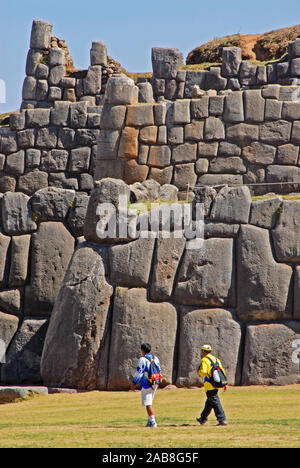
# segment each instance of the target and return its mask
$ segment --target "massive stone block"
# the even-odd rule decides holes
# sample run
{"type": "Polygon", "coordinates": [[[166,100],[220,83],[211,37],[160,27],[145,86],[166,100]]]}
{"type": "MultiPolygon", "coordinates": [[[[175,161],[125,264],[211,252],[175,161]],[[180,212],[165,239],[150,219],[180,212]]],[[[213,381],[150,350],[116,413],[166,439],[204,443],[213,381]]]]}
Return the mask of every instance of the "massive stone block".
{"type": "Polygon", "coordinates": [[[213,205],[211,211],[210,218],[216,221],[220,221],[232,223],[248,223],[249,215],[251,204],[251,195],[247,186],[234,188],[235,187],[226,187],[222,188],[214,200],[213,205]]]}
{"type": "Polygon", "coordinates": [[[75,191],[53,187],[47,187],[47,188],[39,190],[31,197],[30,202],[34,213],[40,221],[51,220],[53,221],[64,220],[66,217],[73,201],[75,197],[75,191]]]}
{"type": "Polygon", "coordinates": [[[11,235],[18,234],[24,234],[32,232],[36,230],[37,226],[33,219],[31,207],[29,201],[30,200],[28,196],[22,193],[7,192],[3,197],[2,202],[2,219],[3,227],[6,233],[11,235]]]}
{"type": "Polygon", "coordinates": [[[282,144],[289,143],[291,132],[292,124],[284,120],[280,120],[273,122],[268,122],[260,126],[260,140],[264,143],[273,144],[277,145],[282,144]]]}
{"type": "Polygon", "coordinates": [[[9,348],[6,358],[6,363],[2,365],[1,372],[1,379],[5,385],[16,384],[27,384],[25,383],[37,384],[41,383],[42,379],[40,373],[40,362],[46,333],[48,324],[48,320],[44,319],[34,319],[26,317],[25,318],[20,328],[16,334],[9,348]]]}
{"type": "Polygon", "coordinates": [[[158,239],[153,262],[153,273],[150,294],[151,300],[160,301],[168,300],[172,294],[175,276],[185,245],[185,239],[183,236],[180,238],[176,238],[172,236],[172,237],[164,239],[158,239]]]}
{"type": "Polygon", "coordinates": [[[9,275],[9,286],[23,286],[26,282],[28,270],[28,262],[30,243],[31,238],[30,233],[25,235],[16,236],[12,237],[11,260],[11,263],[9,275]]]}
{"type": "Polygon", "coordinates": [[[62,223],[49,221],[40,223],[38,231],[32,235],[31,266],[31,279],[30,286],[26,286],[25,291],[25,311],[27,315],[38,316],[42,316],[50,314],[70,260],[74,250],[74,239],[62,223]]]}
{"type": "Polygon", "coordinates": [[[0,363],[4,362],[6,359],[6,352],[14,336],[17,331],[19,322],[19,318],[13,315],[0,312],[0,336],[1,340],[0,353],[0,363]]]}
{"type": "Polygon", "coordinates": [[[274,244],[276,259],[281,262],[300,262],[300,200],[290,201],[285,200],[282,204],[282,212],[279,214],[277,226],[272,231],[272,236],[274,244]]]}
{"type": "Polygon", "coordinates": [[[133,104],[137,103],[138,99],[138,88],[135,86],[134,81],[123,74],[111,76],[107,82],[105,92],[105,103],[112,104],[124,105],[133,104]]]}
{"type": "Polygon", "coordinates": [[[233,240],[212,238],[203,241],[203,247],[196,249],[185,250],[178,274],[177,281],[174,291],[174,300],[180,304],[188,305],[209,306],[222,306],[235,307],[235,273],[233,263],[233,240]]]}
{"type": "Polygon", "coordinates": [[[33,49],[48,49],[50,46],[51,35],[52,29],[52,24],[39,20],[34,20],[32,24],[31,36],[30,41],[30,47],[33,49]]]}
{"type": "Polygon", "coordinates": [[[152,48],[152,61],[153,73],[155,77],[164,78],[176,78],[177,72],[180,67],[184,64],[183,56],[181,52],[177,49],[159,48],[152,48]]]}
{"type": "Polygon", "coordinates": [[[41,374],[46,385],[86,389],[105,389],[106,385],[107,370],[106,366],[110,332],[110,321],[109,317],[110,299],[113,289],[106,280],[106,260],[107,252],[106,248],[88,243],[82,243],[75,251],[55,303],[46,338],[41,363],[41,374]]]}
{"type": "Polygon", "coordinates": [[[258,164],[266,166],[267,165],[273,164],[275,158],[276,152],[276,147],[258,142],[254,142],[250,143],[252,144],[243,148],[243,158],[251,164],[258,164]]]}
{"type": "MultiPolygon", "coordinates": [[[[107,213],[98,211],[98,207],[104,204],[109,203],[117,209],[122,208],[126,208],[130,198],[130,190],[124,181],[118,179],[106,178],[98,182],[92,192],[89,201],[84,227],[84,235],[87,241],[102,243],[106,241],[119,240],[118,234],[117,230],[114,235],[108,235],[107,238],[103,238],[99,237],[99,232],[104,232],[110,221],[116,226],[115,222],[118,220],[113,211],[107,213]],[[101,230],[97,232],[98,228],[101,230]]],[[[125,238],[127,240],[127,234],[125,238]]]]}
{"type": "Polygon", "coordinates": [[[242,380],[242,385],[282,385],[300,383],[299,364],[299,358],[297,355],[297,350],[292,344],[300,340],[300,322],[290,321],[281,324],[274,324],[248,325],[246,333],[244,360],[242,380]],[[295,353],[295,358],[292,357],[295,353]]]}
{"type": "Polygon", "coordinates": [[[147,287],[151,268],[154,245],[155,239],[147,239],[141,238],[123,245],[118,245],[112,246],[109,252],[110,273],[110,279],[112,283],[122,286],[135,287],[147,287]]]}
{"type": "Polygon", "coordinates": [[[241,348],[241,340],[242,334],[241,325],[230,310],[220,309],[198,309],[194,307],[181,307],[180,316],[179,348],[177,377],[176,384],[180,386],[187,386],[200,385],[202,379],[197,375],[197,370],[201,362],[201,346],[207,342],[213,347],[213,354],[220,358],[225,369],[229,384],[234,385],[239,385],[241,377],[241,365],[242,361],[241,348]]]}
{"type": "Polygon", "coordinates": [[[140,345],[146,341],[151,344],[153,353],[158,356],[162,365],[163,385],[172,383],[174,353],[177,325],[177,313],[175,307],[167,302],[153,303],[147,301],[147,290],[140,288],[136,289],[116,288],[115,292],[112,325],[112,330],[109,361],[109,365],[108,390],[125,390],[129,389],[136,367],[140,354],[140,345]]]}
{"type": "Polygon", "coordinates": [[[258,227],[246,225],[242,225],[239,232],[239,236],[237,242],[237,313],[239,318],[246,321],[255,320],[283,320],[292,318],[291,303],[291,286],[292,268],[287,265],[277,263],[273,257],[270,241],[269,231],[258,227]]]}
{"type": "Polygon", "coordinates": [[[279,217],[279,210],[282,203],[282,197],[276,197],[263,200],[259,200],[252,202],[251,207],[250,218],[249,223],[263,228],[270,229],[274,228],[279,217]]]}
{"type": "Polygon", "coordinates": [[[240,65],[242,60],[242,52],[240,48],[238,47],[224,47],[222,50],[222,75],[226,77],[230,77],[237,76],[239,72],[240,65]]]}

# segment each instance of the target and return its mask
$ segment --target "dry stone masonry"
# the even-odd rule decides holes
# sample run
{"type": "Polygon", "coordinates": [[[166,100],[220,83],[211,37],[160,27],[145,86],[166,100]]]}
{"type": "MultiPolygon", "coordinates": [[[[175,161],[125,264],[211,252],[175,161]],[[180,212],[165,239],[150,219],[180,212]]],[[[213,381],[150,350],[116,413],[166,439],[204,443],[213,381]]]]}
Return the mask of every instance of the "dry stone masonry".
{"type": "Polygon", "coordinates": [[[300,191],[300,84],[300,38],[290,44],[288,61],[261,67],[242,61],[239,48],[224,48],[222,65],[207,71],[185,71],[182,53],[176,49],[152,48],[153,77],[135,83],[112,64],[103,41],[92,42],[89,70],[75,70],[65,42],[52,35],[52,25],[39,20],[33,22],[20,112],[10,114],[9,125],[0,128],[0,339],[6,353],[1,365],[1,385],[42,384],[52,388],[65,387],[80,389],[120,390],[129,388],[141,341],[150,340],[163,365],[164,385],[171,383],[181,386],[200,385],[196,370],[199,364],[201,343],[209,341],[226,366],[230,385],[300,383],[299,361],[291,358],[300,335],[300,199],[286,200],[282,194],[300,191]],[[99,238],[98,223],[105,230],[111,220],[96,210],[101,203],[112,203],[116,209],[120,208],[120,194],[124,198],[130,222],[128,232],[99,238]],[[185,201],[194,227],[197,203],[204,204],[204,241],[200,248],[176,218],[181,209],[185,201]],[[151,213],[158,216],[161,236],[147,236],[151,213]],[[164,216],[171,203],[175,211],[170,223],[171,238],[165,236],[164,216]],[[278,194],[253,201],[252,195],[269,192],[278,194]],[[154,201],[157,205],[149,212],[149,204],[154,201]]]}

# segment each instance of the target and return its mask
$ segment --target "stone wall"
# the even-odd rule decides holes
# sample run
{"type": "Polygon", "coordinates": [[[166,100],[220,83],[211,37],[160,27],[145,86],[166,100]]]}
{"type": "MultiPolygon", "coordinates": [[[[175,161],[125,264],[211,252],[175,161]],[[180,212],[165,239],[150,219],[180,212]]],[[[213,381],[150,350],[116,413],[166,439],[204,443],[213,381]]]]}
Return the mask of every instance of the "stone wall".
{"type": "Polygon", "coordinates": [[[201,185],[238,185],[249,184],[253,193],[282,192],[299,191],[300,175],[299,151],[300,135],[300,102],[293,100],[300,88],[270,85],[262,89],[241,91],[207,92],[200,98],[160,102],[136,103],[136,94],[133,82],[124,76],[114,76],[109,81],[105,96],[105,101],[101,117],[97,157],[95,168],[95,181],[107,176],[121,178],[130,184],[151,178],[162,184],[171,182],[183,192],[201,185]],[[117,93],[115,89],[123,89],[123,95],[117,93]]]}
{"type": "MultiPolygon", "coordinates": [[[[250,193],[299,191],[300,104],[297,87],[274,84],[257,89],[201,91],[197,97],[164,101],[155,92],[155,81],[135,83],[124,75],[110,76],[103,57],[107,51],[102,42],[92,43],[90,69],[72,75],[70,59],[64,42],[52,36],[52,25],[36,20],[33,25],[20,113],[11,114],[9,127],[0,127],[0,345],[6,352],[6,363],[1,364],[1,382],[6,383],[40,383],[81,388],[127,389],[138,354],[140,341],[151,341],[164,366],[164,382],[190,386],[199,383],[195,373],[200,357],[200,343],[209,341],[225,363],[231,384],[293,383],[299,381],[299,366],[291,360],[294,340],[300,337],[300,248],[299,201],[284,201],[279,197],[253,202],[250,193]],[[99,217],[95,211],[99,202],[114,202],[121,192],[130,201],[192,201],[188,206],[194,215],[197,201],[205,204],[204,248],[190,248],[193,241],[186,235],[180,238],[139,238],[134,230],[124,239],[116,237],[100,243],[96,228],[99,217]],[[248,189],[245,184],[262,184],[248,189]]],[[[172,58],[167,63],[163,52],[160,65],[155,68],[155,76],[173,71],[172,58]]],[[[298,63],[298,54],[290,57],[298,63]]],[[[178,76],[179,56],[175,69],[178,76]]]]}
{"type": "Polygon", "coordinates": [[[67,101],[71,102],[82,101],[87,101],[92,105],[100,105],[103,95],[102,84],[104,87],[108,77],[108,65],[107,50],[105,44],[100,41],[92,43],[92,47],[90,51],[90,67],[86,70],[75,70],[66,45],[65,41],[52,36],[52,25],[40,20],[33,21],[30,42],[30,48],[27,56],[26,67],[26,77],[23,84],[21,109],[42,108],[47,108],[52,107],[55,101],[67,101]]]}
{"type": "Polygon", "coordinates": [[[152,82],[155,99],[164,98],[168,100],[173,100],[187,98],[194,98],[201,94],[201,90],[211,90],[222,91],[228,89],[236,91],[246,88],[260,88],[265,85],[270,84],[280,84],[286,86],[295,86],[299,85],[300,73],[300,39],[297,39],[289,44],[288,54],[285,61],[274,62],[266,65],[254,65],[249,61],[243,61],[242,56],[241,49],[237,47],[224,47],[222,53],[222,65],[212,67],[208,70],[184,70],[184,61],[182,53],[178,49],[164,48],[152,48],[152,60],[153,74],[152,82]]]}
{"type": "MultiPolygon", "coordinates": [[[[117,207],[119,193],[128,198],[133,194],[145,192],[146,182],[129,187],[124,182],[113,179],[104,179],[97,184],[90,197],[84,229],[85,241],[78,246],[71,260],[51,316],[42,357],[41,370],[45,385],[114,390],[128,389],[134,372],[141,342],[150,341],[161,360],[164,372],[164,385],[171,383],[181,386],[200,385],[196,372],[200,359],[200,350],[202,342],[209,342],[222,360],[227,370],[230,384],[279,384],[299,382],[299,363],[292,361],[293,343],[300,337],[299,292],[300,248],[300,201],[284,201],[279,197],[252,202],[248,187],[232,188],[225,187],[217,191],[207,188],[199,191],[190,207],[192,214],[197,202],[205,203],[204,243],[202,247],[192,246],[193,240],[180,235],[182,227],[178,226],[169,239],[164,235],[157,238],[142,236],[122,239],[118,236],[100,239],[95,236],[97,223],[105,218],[97,210],[98,204],[108,200],[117,207]]],[[[154,190],[159,197],[159,185],[152,182],[147,200],[154,198],[154,190]]],[[[173,190],[173,201],[177,194],[173,190]]]]}
{"type": "Polygon", "coordinates": [[[0,338],[4,341],[5,350],[2,343],[1,352],[5,352],[6,363],[1,366],[1,381],[6,384],[11,383],[40,382],[40,358],[50,315],[59,289],[75,247],[83,233],[83,227],[89,198],[86,193],[79,193],[74,190],[50,187],[36,191],[31,197],[21,192],[7,192],[1,197],[0,206],[1,216],[0,231],[0,338]]]}

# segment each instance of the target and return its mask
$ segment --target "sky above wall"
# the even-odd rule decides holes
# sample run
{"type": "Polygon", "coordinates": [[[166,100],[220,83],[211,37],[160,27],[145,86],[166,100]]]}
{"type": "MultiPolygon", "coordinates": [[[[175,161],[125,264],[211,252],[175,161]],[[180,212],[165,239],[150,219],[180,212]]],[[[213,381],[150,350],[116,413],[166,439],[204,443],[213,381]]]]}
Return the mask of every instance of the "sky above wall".
{"type": "Polygon", "coordinates": [[[37,0],[0,0],[0,86],[5,81],[6,91],[6,103],[0,98],[0,113],[16,110],[20,107],[22,86],[25,74],[25,65],[29,44],[32,19],[41,19],[53,24],[53,34],[66,40],[76,68],[89,68],[89,53],[92,41],[101,40],[106,43],[109,55],[120,63],[130,72],[151,72],[151,47],[175,47],[181,50],[185,58],[192,49],[216,37],[232,34],[257,34],[300,23],[300,0],[252,0],[246,3],[240,0],[155,0],[147,1],[127,0],[88,0],[84,1],[56,0],[47,1],[37,0]]]}

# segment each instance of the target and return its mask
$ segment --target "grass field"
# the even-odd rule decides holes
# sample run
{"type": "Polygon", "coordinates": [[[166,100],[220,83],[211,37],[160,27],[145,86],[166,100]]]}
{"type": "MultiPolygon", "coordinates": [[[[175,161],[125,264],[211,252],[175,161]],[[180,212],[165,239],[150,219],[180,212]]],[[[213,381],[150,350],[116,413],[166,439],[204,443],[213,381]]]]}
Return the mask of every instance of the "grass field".
{"type": "Polygon", "coordinates": [[[200,426],[195,419],[204,403],[205,397],[203,389],[186,389],[158,390],[155,401],[155,409],[158,429],[145,428],[145,409],[140,406],[140,392],[91,392],[75,394],[57,394],[46,396],[39,396],[23,402],[0,405],[0,447],[45,447],[74,448],[78,447],[109,448],[191,448],[216,447],[300,447],[300,385],[280,387],[229,387],[227,392],[219,392],[229,423],[228,427],[216,427],[216,420],[212,413],[206,426],[200,426]]]}

